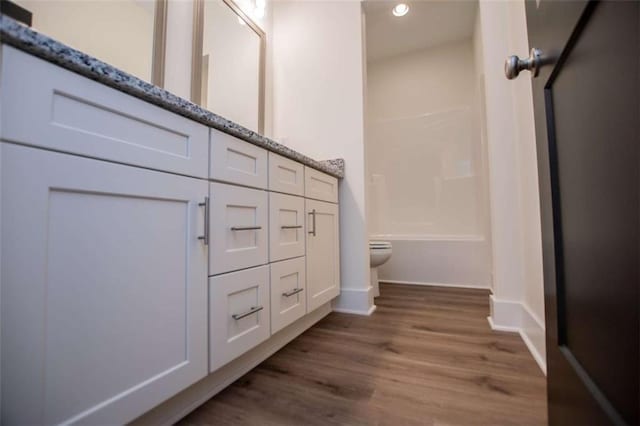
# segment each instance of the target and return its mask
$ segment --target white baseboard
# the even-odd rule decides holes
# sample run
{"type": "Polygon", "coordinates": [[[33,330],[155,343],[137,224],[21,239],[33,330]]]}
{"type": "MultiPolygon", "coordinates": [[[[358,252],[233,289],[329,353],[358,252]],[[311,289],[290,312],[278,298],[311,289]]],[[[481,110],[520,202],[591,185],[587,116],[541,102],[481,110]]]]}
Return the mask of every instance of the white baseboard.
{"type": "Polygon", "coordinates": [[[461,284],[443,283],[425,282],[411,281],[391,280],[381,279],[380,282],[382,283],[397,284],[411,285],[424,286],[451,287],[458,288],[483,289],[490,290],[490,287],[486,286],[477,285],[469,284],[461,284]]]}
{"type": "Polygon", "coordinates": [[[190,387],[166,401],[130,423],[134,425],[172,425],[194,410],[279,350],[306,330],[331,312],[331,304],[327,303],[275,334],[269,339],[243,355],[197,382],[190,387]]]}
{"type": "Polygon", "coordinates": [[[373,305],[368,311],[364,313],[360,311],[354,311],[345,309],[333,308],[333,311],[339,313],[351,314],[358,315],[364,315],[368,316],[372,314],[376,310],[377,306],[373,305]]]}
{"type": "Polygon", "coordinates": [[[528,307],[524,304],[519,302],[497,299],[491,294],[490,299],[491,314],[487,319],[492,329],[497,331],[514,332],[519,334],[535,360],[545,375],[547,370],[546,363],[545,332],[544,323],[534,315],[528,307]]]}
{"type": "Polygon", "coordinates": [[[375,308],[373,300],[373,288],[369,286],[366,288],[341,288],[341,292],[339,297],[333,301],[332,307],[334,312],[346,313],[360,315],[370,315],[374,312],[375,308]]]}

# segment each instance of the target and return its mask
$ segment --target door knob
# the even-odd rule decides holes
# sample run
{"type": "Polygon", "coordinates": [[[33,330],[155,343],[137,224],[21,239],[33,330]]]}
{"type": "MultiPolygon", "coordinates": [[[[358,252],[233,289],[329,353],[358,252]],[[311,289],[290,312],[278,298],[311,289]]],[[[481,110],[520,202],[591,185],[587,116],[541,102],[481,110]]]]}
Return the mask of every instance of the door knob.
{"type": "Polygon", "coordinates": [[[541,50],[532,47],[529,58],[521,59],[515,55],[508,57],[505,62],[505,76],[510,80],[516,78],[522,70],[529,70],[532,74],[533,79],[538,76],[540,66],[542,61],[541,56],[541,50]]]}

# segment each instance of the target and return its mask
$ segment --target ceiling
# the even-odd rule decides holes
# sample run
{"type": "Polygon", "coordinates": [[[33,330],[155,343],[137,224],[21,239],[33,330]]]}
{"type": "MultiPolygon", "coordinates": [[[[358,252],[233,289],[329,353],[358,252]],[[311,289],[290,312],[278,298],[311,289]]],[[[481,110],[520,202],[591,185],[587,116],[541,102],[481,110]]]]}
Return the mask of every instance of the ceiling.
{"type": "Polygon", "coordinates": [[[373,61],[396,55],[445,43],[472,38],[477,8],[477,0],[429,0],[405,1],[410,7],[409,13],[402,17],[394,17],[390,10],[401,1],[375,0],[365,0],[364,5],[366,17],[367,61],[373,61]]]}

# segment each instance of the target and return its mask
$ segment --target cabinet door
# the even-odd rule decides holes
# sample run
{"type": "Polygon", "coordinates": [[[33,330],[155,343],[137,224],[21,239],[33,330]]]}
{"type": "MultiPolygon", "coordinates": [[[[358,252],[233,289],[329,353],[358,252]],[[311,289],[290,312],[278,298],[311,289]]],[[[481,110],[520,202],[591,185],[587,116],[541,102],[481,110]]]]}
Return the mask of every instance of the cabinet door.
{"type": "Polygon", "coordinates": [[[268,192],[218,183],[212,183],[210,187],[211,205],[210,223],[211,237],[209,257],[209,271],[211,275],[215,275],[227,272],[265,264],[268,262],[268,192]]]}
{"type": "Polygon", "coordinates": [[[90,424],[120,424],[128,422],[206,375],[207,371],[207,301],[206,248],[198,238],[204,227],[204,214],[198,205],[207,194],[207,183],[201,180],[3,143],[0,147],[1,161],[1,273],[2,295],[1,325],[2,339],[2,424],[50,424],[80,422],[90,424]]]}
{"type": "Polygon", "coordinates": [[[307,218],[306,258],[307,262],[307,312],[314,310],[339,295],[340,291],[339,223],[338,210],[338,205],[330,203],[306,199],[305,201],[307,218]]]}
{"type": "Polygon", "coordinates": [[[252,348],[267,339],[270,335],[269,265],[226,274],[210,278],[210,289],[209,293],[210,311],[210,372],[214,371],[252,348]]]}
{"type": "Polygon", "coordinates": [[[270,229],[270,261],[277,261],[305,255],[305,226],[304,199],[300,197],[274,193],[270,193],[269,197],[270,211],[269,215],[270,229]]]}
{"type": "Polygon", "coordinates": [[[270,264],[271,272],[271,333],[275,333],[305,315],[306,311],[306,294],[304,294],[306,287],[306,264],[304,256],[299,258],[291,259],[270,264]]]}

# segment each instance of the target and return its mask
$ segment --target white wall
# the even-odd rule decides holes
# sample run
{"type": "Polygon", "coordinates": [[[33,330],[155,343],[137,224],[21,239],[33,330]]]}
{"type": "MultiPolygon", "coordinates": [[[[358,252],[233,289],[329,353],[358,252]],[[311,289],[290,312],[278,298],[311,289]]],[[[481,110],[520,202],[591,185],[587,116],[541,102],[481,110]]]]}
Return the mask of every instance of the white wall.
{"type": "Polygon", "coordinates": [[[490,179],[493,269],[494,278],[490,320],[495,329],[519,331],[543,370],[545,369],[544,314],[539,199],[537,180],[537,169],[530,74],[524,72],[516,81],[509,81],[504,77],[503,62],[509,54],[528,55],[528,44],[526,30],[526,20],[523,1],[503,2],[481,0],[478,33],[482,42],[483,72],[485,83],[485,98],[490,179]]]}
{"type": "Polygon", "coordinates": [[[33,13],[33,28],[76,49],[87,53],[147,81],[151,81],[151,69],[153,46],[155,9],[152,1],[146,0],[109,1],[105,0],[19,0],[15,2],[33,13]]]}
{"type": "Polygon", "coordinates": [[[368,313],[373,307],[369,278],[368,238],[365,212],[364,127],[363,85],[364,71],[362,21],[361,9],[359,1],[277,1],[273,6],[271,61],[273,68],[273,135],[275,139],[301,152],[317,159],[344,158],[346,162],[345,176],[340,185],[341,271],[342,293],[335,306],[338,310],[368,313]]]}
{"type": "MultiPolygon", "coordinates": [[[[519,160],[522,227],[524,246],[524,290],[523,299],[525,304],[540,320],[544,321],[544,301],[541,240],[541,226],[539,196],[535,130],[531,82],[529,76],[525,76],[512,81],[512,105],[515,113],[519,160]]],[[[508,10],[509,38],[510,52],[516,52],[521,56],[528,56],[528,38],[526,30],[526,19],[523,1],[517,1],[509,4],[508,10]]]]}

